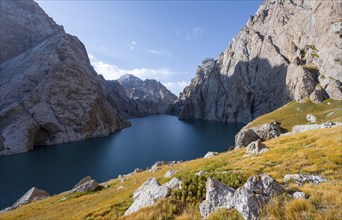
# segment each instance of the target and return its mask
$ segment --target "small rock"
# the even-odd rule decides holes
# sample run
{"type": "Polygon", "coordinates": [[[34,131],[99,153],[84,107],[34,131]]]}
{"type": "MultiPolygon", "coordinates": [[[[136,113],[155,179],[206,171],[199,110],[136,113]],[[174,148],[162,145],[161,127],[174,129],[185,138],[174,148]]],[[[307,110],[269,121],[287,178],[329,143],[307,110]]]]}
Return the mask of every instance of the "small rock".
{"type": "Polygon", "coordinates": [[[95,179],[94,181],[93,179],[83,184],[78,186],[78,187],[72,189],[69,193],[70,194],[78,192],[85,193],[94,191],[94,190],[100,186],[98,184],[95,179]]]}
{"type": "Polygon", "coordinates": [[[172,179],[168,182],[163,185],[164,186],[165,186],[171,189],[171,190],[175,188],[181,189],[182,187],[182,180],[181,182],[178,178],[174,178],[172,179]]]}
{"type": "Polygon", "coordinates": [[[171,177],[177,173],[179,171],[175,170],[169,170],[165,173],[164,177],[167,178],[171,177]]]}
{"type": "Polygon", "coordinates": [[[334,126],[336,124],[330,121],[328,121],[323,124],[323,128],[330,128],[334,126]]]}
{"type": "Polygon", "coordinates": [[[93,179],[89,176],[87,176],[85,177],[78,182],[73,188],[74,189],[87,182],[93,179]]]}
{"type": "Polygon", "coordinates": [[[117,178],[122,178],[122,175],[120,173],[117,178]]]}
{"type": "Polygon", "coordinates": [[[155,163],[151,168],[149,171],[149,172],[153,173],[159,169],[161,168],[159,167],[166,164],[170,164],[172,162],[164,161],[159,161],[155,162],[155,163]]]}
{"type": "Polygon", "coordinates": [[[259,138],[258,140],[251,143],[247,146],[246,154],[250,156],[251,155],[256,154],[260,154],[268,151],[269,150],[266,146],[266,145],[263,144],[259,138]]]}
{"type": "Polygon", "coordinates": [[[136,173],[144,171],[144,170],[140,168],[135,168],[137,169],[134,169],[133,173],[136,173]]]}
{"type": "Polygon", "coordinates": [[[118,186],[116,190],[119,190],[125,188],[123,186],[119,186],[119,188],[118,186]]]}
{"type": "Polygon", "coordinates": [[[307,114],[306,118],[307,120],[308,121],[312,123],[315,123],[316,121],[316,117],[315,116],[311,114],[307,114]]]}
{"type": "Polygon", "coordinates": [[[215,156],[219,153],[217,152],[213,152],[209,151],[204,157],[205,158],[210,158],[215,156]]]}
{"type": "Polygon", "coordinates": [[[200,171],[195,174],[196,176],[200,176],[208,174],[208,172],[204,171],[200,171]]]}
{"type": "Polygon", "coordinates": [[[311,94],[309,97],[312,103],[318,104],[323,102],[324,98],[324,92],[323,88],[319,85],[317,85],[315,89],[311,94]]]}
{"type": "Polygon", "coordinates": [[[294,193],[293,192],[293,197],[296,199],[306,199],[306,194],[304,192],[300,192],[298,191],[294,193]]]}
{"type": "Polygon", "coordinates": [[[120,181],[120,183],[122,183],[128,180],[130,178],[122,178],[120,181]]]}
{"type": "Polygon", "coordinates": [[[294,174],[288,174],[284,176],[284,182],[287,182],[291,181],[299,185],[301,185],[304,183],[318,184],[324,182],[325,182],[329,181],[321,176],[315,175],[314,175],[294,174]]]}

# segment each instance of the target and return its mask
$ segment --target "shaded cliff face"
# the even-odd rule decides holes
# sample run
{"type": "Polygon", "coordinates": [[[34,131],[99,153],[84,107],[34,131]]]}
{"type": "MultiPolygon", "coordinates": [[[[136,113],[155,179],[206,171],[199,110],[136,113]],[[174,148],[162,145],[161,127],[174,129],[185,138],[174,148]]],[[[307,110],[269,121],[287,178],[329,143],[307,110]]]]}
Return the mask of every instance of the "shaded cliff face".
{"type": "Polygon", "coordinates": [[[173,111],[182,119],[200,119],[217,120],[227,122],[248,122],[259,116],[275,109],[294,99],[299,100],[310,96],[313,92],[320,93],[325,97],[336,99],[342,99],[341,87],[342,77],[342,30],[341,13],[342,9],[341,2],[335,1],[306,1],[271,0],[263,2],[255,16],[251,17],[246,25],[232,41],[224,52],[216,59],[206,59],[198,68],[195,77],[181,94],[178,101],[173,107],[173,111]]]}
{"type": "Polygon", "coordinates": [[[139,109],[140,109],[142,113],[151,114],[165,114],[172,103],[177,100],[177,96],[172,93],[164,86],[159,82],[155,80],[150,80],[148,79],[144,81],[130,74],[128,74],[119,78],[118,81],[124,88],[126,90],[126,94],[139,105],[139,109]]]}
{"type": "Polygon", "coordinates": [[[106,135],[116,130],[130,125],[120,114],[115,100],[109,100],[105,97],[111,96],[111,91],[106,90],[105,80],[98,76],[91,65],[84,46],[77,38],[66,33],[50,19],[34,1],[1,1],[1,41],[1,52],[5,51],[0,68],[0,123],[0,155],[23,152],[33,149],[34,145],[47,145],[79,140],[106,135]]]}

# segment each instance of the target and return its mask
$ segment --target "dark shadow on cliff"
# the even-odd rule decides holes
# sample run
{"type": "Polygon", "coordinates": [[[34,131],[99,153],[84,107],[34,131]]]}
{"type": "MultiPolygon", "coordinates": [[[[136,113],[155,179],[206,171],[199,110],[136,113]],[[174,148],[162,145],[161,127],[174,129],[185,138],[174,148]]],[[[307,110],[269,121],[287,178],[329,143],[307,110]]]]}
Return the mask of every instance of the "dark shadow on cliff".
{"type": "MultiPolygon", "coordinates": [[[[284,64],[275,66],[271,65],[268,59],[260,58],[256,58],[249,61],[239,61],[235,66],[232,72],[229,67],[228,73],[220,74],[222,64],[216,61],[214,66],[203,78],[202,82],[195,85],[190,85],[191,89],[191,95],[184,100],[180,100],[174,105],[171,113],[178,115],[180,119],[196,119],[215,120],[225,122],[249,122],[262,115],[270,112],[293,100],[293,96],[289,90],[286,81],[288,70],[288,63],[284,59],[284,64]]],[[[308,78],[312,79],[314,85],[317,81],[316,77],[307,71],[308,78]]],[[[196,77],[201,77],[198,73],[196,77]]],[[[228,64],[229,66],[234,64],[228,64]]]]}

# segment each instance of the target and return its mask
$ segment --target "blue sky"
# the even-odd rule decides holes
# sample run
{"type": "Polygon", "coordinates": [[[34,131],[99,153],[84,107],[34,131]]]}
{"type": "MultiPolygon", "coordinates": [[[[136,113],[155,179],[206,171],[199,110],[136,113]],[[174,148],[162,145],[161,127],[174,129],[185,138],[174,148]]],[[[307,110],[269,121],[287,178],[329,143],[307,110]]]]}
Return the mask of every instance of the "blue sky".
{"type": "Polygon", "coordinates": [[[150,78],[160,81],[168,88],[177,95],[190,81],[195,75],[197,66],[207,57],[216,58],[228,45],[230,41],[246,23],[250,15],[254,15],[262,1],[261,0],[217,1],[102,1],[36,0],[46,13],[59,24],[64,26],[66,32],[76,36],[84,43],[94,68],[107,79],[117,79],[121,74],[130,73],[143,79],[150,78]]]}

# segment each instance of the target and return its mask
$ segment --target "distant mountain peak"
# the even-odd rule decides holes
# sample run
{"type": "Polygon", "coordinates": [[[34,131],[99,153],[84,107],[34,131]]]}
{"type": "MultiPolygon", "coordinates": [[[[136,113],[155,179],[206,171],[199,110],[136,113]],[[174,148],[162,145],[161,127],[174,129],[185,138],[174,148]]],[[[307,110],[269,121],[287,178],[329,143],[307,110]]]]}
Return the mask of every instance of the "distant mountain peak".
{"type": "Polygon", "coordinates": [[[149,114],[156,114],[167,113],[167,110],[172,103],[177,100],[177,96],[171,92],[161,83],[153,79],[147,79],[143,81],[139,78],[131,74],[127,74],[120,77],[118,81],[125,89],[128,96],[132,99],[140,103],[140,108],[144,110],[149,114]]]}

